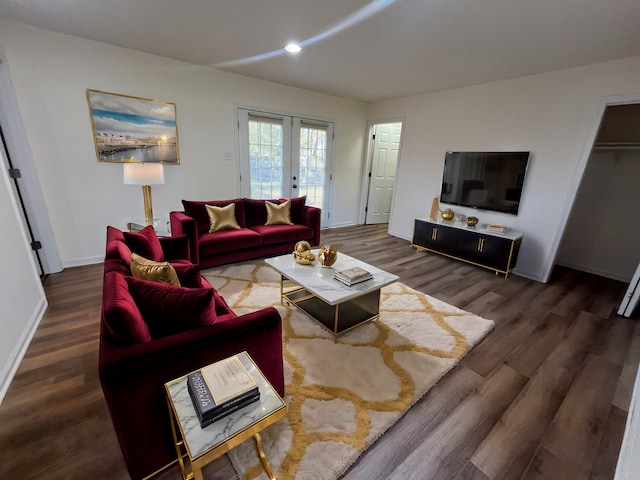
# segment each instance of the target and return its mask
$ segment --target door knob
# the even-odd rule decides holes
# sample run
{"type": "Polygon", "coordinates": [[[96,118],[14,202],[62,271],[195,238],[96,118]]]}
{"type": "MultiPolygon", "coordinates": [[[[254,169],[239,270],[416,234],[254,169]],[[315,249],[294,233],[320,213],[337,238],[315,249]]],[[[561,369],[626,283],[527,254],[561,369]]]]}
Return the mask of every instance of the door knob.
{"type": "Polygon", "coordinates": [[[296,189],[294,188],[297,188],[297,185],[295,184],[293,184],[292,187],[292,188],[296,189]]]}

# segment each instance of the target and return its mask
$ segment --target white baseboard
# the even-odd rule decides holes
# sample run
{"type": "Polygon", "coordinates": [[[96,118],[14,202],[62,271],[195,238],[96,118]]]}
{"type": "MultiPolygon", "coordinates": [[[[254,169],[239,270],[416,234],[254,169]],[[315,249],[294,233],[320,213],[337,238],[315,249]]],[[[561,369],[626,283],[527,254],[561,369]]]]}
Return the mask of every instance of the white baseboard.
{"type": "Polygon", "coordinates": [[[22,360],[46,310],[48,303],[45,297],[43,296],[37,306],[28,322],[27,327],[23,332],[12,353],[7,363],[0,372],[0,405],[5,396],[22,360]]]}
{"type": "Polygon", "coordinates": [[[352,226],[358,225],[358,223],[354,222],[341,222],[343,223],[339,223],[333,224],[327,227],[324,227],[320,230],[329,230],[334,228],[338,228],[352,226]]]}
{"type": "Polygon", "coordinates": [[[63,267],[68,268],[96,264],[104,262],[104,256],[97,256],[93,257],[89,257],[81,258],[63,262],[63,267]]]}
{"type": "Polygon", "coordinates": [[[388,233],[392,236],[406,240],[411,242],[413,239],[413,237],[404,235],[398,232],[393,231],[389,230],[388,233]]]}
{"type": "Polygon", "coordinates": [[[603,270],[595,269],[588,266],[578,264],[574,264],[569,262],[556,262],[557,265],[588,273],[611,279],[620,281],[624,283],[630,283],[632,277],[627,277],[620,275],[616,273],[603,270]]]}

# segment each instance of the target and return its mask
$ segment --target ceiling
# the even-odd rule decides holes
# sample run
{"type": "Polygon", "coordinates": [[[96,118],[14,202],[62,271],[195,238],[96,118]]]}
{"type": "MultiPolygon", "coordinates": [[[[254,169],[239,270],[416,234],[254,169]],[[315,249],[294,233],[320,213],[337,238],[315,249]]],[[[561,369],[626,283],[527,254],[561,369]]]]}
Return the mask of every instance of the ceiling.
{"type": "Polygon", "coordinates": [[[517,77],[627,57],[640,56],[640,0],[270,0],[99,0],[0,0],[0,16],[52,30],[278,83],[367,102],[377,101],[517,77]],[[298,54],[279,54],[266,59],[237,64],[231,62],[281,50],[291,40],[302,42],[317,36],[322,38],[311,42],[298,54]]]}

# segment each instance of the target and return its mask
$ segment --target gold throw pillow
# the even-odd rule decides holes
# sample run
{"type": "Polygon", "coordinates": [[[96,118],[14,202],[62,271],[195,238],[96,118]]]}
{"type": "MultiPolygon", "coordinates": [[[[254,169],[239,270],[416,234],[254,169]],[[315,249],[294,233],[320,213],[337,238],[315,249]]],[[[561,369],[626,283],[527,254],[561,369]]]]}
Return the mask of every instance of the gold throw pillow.
{"type": "Polygon", "coordinates": [[[130,266],[133,277],[144,280],[152,281],[177,286],[181,286],[175,269],[167,262],[156,262],[145,258],[135,253],[132,253],[130,266]]]}
{"type": "Polygon", "coordinates": [[[275,204],[269,201],[265,201],[265,205],[267,210],[267,220],[265,225],[277,225],[281,224],[288,225],[292,225],[290,211],[291,204],[290,199],[280,204],[275,204]]]}
{"type": "Polygon", "coordinates": [[[240,229],[235,216],[235,204],[232,203],[224,207],[220,207],[209,205],[205,205],[210,221],[210,225],[209,234],[220,230],[240,229]]]}

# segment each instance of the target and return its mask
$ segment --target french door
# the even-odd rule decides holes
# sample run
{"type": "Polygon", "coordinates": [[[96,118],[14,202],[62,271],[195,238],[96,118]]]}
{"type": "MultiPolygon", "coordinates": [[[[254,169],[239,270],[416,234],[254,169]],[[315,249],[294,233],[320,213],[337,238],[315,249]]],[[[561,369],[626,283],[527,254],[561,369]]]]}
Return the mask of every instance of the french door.
{"type": "Polygon", "coordinates": [[[328,122],[238,108],[238,114],[240,166],[242,195],[250,198],[267,199],[306,196],[306,204],[322,208],[322,226],[329,226],[330,209],[331,159],[333,135],[333,124],[328,122]]]}

